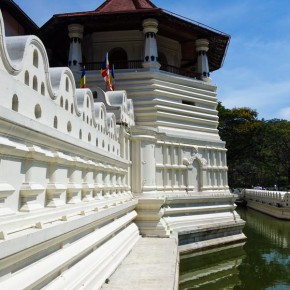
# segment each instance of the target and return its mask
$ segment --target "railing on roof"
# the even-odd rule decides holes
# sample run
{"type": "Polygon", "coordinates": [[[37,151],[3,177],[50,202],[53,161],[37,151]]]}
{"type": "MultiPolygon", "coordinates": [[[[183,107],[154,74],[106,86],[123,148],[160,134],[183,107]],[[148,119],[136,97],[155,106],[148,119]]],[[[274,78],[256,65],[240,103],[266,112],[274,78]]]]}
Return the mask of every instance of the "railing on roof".
{"type": "MultiPolygon", "coordinates": [[[[192,78],[201,79],[201,75],[198,73],[181,68],[176,67],[168,64],[161,63],[161,65],[160,70],[192,78]]],[[[114,64],[114,69],[139,69],[143,68],[142,64],[144,60],[134,60],[130,61],[115,61],[114,64]]],[[[87,71],[94,70],[101,70],[101,69],[103,62],[87,62],[80,65],[85,65],[87,71]]]]}

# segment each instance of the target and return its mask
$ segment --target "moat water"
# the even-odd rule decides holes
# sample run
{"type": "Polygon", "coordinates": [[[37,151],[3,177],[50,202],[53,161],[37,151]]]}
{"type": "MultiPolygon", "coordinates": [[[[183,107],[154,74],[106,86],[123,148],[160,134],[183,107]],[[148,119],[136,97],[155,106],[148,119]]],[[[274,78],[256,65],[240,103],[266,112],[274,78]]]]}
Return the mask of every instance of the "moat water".
{"type": "Polygon", "coordinates": [[[247,241],[244,245],[230,246],[218,249],[185,255],[181,257],[180,268],[180,282],[179,289],[198,289],[223,290],[232,289],[236,290],[240,289],[253,290],[285,290],[290,289],[290,221],[282,221],[260,213],[250,209],[242,208],[236,209],[240,215],[246,222],[244,232],[247,237],[247,241]]]}

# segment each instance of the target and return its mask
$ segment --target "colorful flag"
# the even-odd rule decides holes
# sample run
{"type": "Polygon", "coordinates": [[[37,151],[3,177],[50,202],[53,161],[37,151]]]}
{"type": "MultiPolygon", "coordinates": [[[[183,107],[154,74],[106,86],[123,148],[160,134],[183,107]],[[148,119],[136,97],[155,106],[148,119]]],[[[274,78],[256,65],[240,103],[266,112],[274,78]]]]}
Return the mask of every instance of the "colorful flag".
{"type": "Polygon", "coordinates": [[[101,68],[101,73],[104,80],[106,84],[106,88],[109,88],[107,89],[112,90],[111,81],[110,72],[110,68],[108,56],[108,53],[107,53],[101,68]]]}
{"type": "Polygon", "coordinates": [[[114,68],[114,64],[112,65],[111,76],[111,80],[110,81],[113,92],[115,89],[115,75],[114,68]]]}
{"type": "Polygon", "coordinates": [[[80,83],[80,88],[86,88],[86,76],[85,65],[82,70],[81,78],[80,83]]]}

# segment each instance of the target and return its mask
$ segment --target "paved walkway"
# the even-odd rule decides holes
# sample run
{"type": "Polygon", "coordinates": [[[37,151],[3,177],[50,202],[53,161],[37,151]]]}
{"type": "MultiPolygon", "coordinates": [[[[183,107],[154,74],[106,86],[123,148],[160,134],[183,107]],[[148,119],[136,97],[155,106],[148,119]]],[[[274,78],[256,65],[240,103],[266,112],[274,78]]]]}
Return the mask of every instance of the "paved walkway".
{"type": "Polygon", "coordinates": [[[139,240],[131,252],[125,259],[113,275],[109,279],[108,283],[103,286],[102,289],[107,290],[169,290],[178,289],[179,265],[179,257],[177,243],[175,239],[163,238],[140,238],[139,240]]]}

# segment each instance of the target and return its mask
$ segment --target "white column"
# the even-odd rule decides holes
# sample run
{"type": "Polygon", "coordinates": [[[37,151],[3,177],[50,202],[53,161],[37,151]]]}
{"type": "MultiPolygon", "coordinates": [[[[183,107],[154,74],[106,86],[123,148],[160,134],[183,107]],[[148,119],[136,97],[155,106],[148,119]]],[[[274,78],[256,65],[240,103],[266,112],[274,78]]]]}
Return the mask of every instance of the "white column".
{"type": "Polygon", "coordinates": [[[143,22],[143,32],[145,36],[145,41],[144,58],[143,67],[146,68],[152,68],[159,69],[161,65],[159,64],[158,57],[158,51],[157,46],[156,35],[158,31],[158,22],[156,19],[148,18],[150,19],[145,19],[143,22]]]}
{"type": "Polygon", "coordinates": [[[207,52],[209,48],[209,41],[206,39],[197,39],[195,43],[196,47],[196,50],[198,54],[198,73],[202,74],[201,75],[201,79],[204,81],[209,82],[211,81],[210,77],[208,61],[207,54],[207,52]]]}
{"type": "Polygon", "coordinates": [[[80,63],[82,63],[82,52],[81,43],[83,36],[83,26],[79,24],[70,24],[68,26],[70,42],[69,56],[68,65],[70,69],[74,71],[79,70],[80,70],[80,63]]]}

